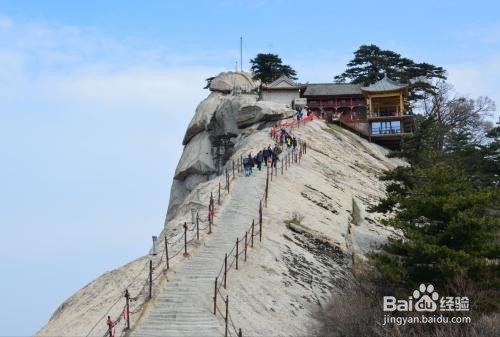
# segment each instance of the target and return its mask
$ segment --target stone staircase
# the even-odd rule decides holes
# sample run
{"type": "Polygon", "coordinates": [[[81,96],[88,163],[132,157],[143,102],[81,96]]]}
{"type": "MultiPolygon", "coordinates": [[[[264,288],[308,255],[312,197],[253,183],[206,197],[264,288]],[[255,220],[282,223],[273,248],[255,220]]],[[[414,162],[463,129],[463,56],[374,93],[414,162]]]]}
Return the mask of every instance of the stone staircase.
{"type": "Polygon", "coordinates": [[[218,274],[222,265],[225,253],[229,252],[235,243],[237,237],[242,237],[254,218],[258,223],[258,203],[264,192],[266,175],[265,166],[261,172],[254,170],[254,175],[250,177],[240,177],[232,181],[230,196],[216,214],[214,231],[203,246],[198,249],[184,264],[178,267],[176,274],[170,274],[168,281],[153,300],[152,307],[148,311],[135,329],[131,331],[130,336],[137,337],[161,337],[165,336],[186,337],[196,336],[211,337],[220,337],[224,335],[224,323],[220,315],[213,316],[213,303],[214,279],[218,274]]]}

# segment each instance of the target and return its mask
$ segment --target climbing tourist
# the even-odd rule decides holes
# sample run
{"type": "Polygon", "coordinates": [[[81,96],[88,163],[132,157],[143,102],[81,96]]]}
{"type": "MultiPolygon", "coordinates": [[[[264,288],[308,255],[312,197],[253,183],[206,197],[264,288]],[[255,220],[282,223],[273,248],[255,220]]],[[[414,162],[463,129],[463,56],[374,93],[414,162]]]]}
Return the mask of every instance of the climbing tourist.
{"type": "Polygon", "coordinates": [[[295,152],[297,145],[297,141],[295,137],[293,137],[292,140],[293,152],[295,152]]]}
{"type": "Polygon", "coordinates": [[[108,331],[109,337],[114,337],[113,334],[113,328],[114,324],[110,316],[108,315],[106,324],[108,325],[108,331]]]}
{"type": "Polygon", "coordinates": [[[259,171],[261,170],[261,166],[264,156],[263,157],[263,152],[261,151],[259,151],[256,156],[255,158],[255,162],[259,171]]]}
{"type": "Polygon", "coordinates": [[[262,152],[263,156],[263,160],[265,165],[267,166],[267,159],[269,155],[268,153],[268,149],[266,148],[264,148],[262,152]]]}
{"type": "Polygon", "coordinates": [[[271,145],[269,145],[266,151],[266,156],[264,157],[267,163],[267,164],[271,164],[272,162],[272,155],[273,151],[272,150],[271,145]]]}
{"type": "Polygon", "coordinates": [[[278,156],[282,151],[282,150],[281,146],[277,143],[276,142],[274,149],[273,148],[274,154],[275,152],[278,156]]]}
{"type": "Polygon", "coordinates": [[[274,151],[272,151],[272,157],[271,155],[272,160],[271,165],[272,169],[273,167],[276,168],[277,166],[277,161],[279,160],[278,153],[274,151]]]}
{"type": "Polygon", "coordinates": [[[302,118],[302,114],[300,110],[298,110],[296,114],[297,123],[298,121],[299,123],[302,118]]]}
{"type": "Polygon", "coordinates": [[[250,176],[252,173],[253,163],[253,159],[250,153],[248,156],[248,157],[243,159],[244,172],[245,176],[250,176]]]}

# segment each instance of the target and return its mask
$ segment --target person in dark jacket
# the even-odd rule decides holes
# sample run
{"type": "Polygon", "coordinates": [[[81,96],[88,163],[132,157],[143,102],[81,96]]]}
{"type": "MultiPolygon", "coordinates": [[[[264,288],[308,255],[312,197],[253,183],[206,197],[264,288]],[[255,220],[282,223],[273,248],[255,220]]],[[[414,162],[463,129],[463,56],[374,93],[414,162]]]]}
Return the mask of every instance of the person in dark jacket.
{"type": "Polygon", "coordinates": [[[272,155],[271,156],[272,160],[272,164],[271,168],[272,167],[276,168],[277,166],[277,162],[279,159],[278,154],[274,151],[272,151],[272,155]]]}
{"type": "Polygon", "coordinates": [[[266,150],[267,151],[265,157],[264,155],[265,162],[266,160],[266,165],[272,163],[272,154],[273,152],[270,144],[266,150]]]}
{"type": "Polygon", "coordinates": [[[292,143],[293,151],[295,151],[297,146],[297,141],[295,137],[292,138],[292,143]]]}
{"type": "Polygon", "coordinates": [[[245,176],[250,176],[252,173],[253,164],[253,159],[250,153],[247,158],[244,158],[243,163],[245,176]]]}
{"type": "Polygon", "coordinates": [[[267,166],[267,162],[268,152],[267,148],[264,148],[262,152],[264,164],[267,166]]]}
{"type": "Polygon", "coordinates": [[[261,166],[263,159],[263,155],[262,151],[259,151],[256,156],[255,158],[255,162],[259,171],[261,170],[261,166]]]}

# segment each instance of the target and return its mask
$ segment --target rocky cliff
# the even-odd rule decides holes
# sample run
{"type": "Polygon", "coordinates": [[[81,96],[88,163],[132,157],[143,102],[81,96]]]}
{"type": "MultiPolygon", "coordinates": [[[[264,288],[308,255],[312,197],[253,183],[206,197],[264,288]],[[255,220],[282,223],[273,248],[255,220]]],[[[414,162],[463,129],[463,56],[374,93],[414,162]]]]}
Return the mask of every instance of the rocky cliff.
{"type": "MultiPolygon", "coordinates": [[[[280,171],[270,185],[268,205],[263,212],[263,237],[249,253],[247,262],[241,264],[238,271],[231,271],[225,296],[231,297],[230,320],[248,336],[309,336],[315,328],[314,312],[328,300],[332,292],[339,291],[350,279],[351,262],[354,255],[360,258],[374,245],[384,241],[390,233],[379,224],[379,215],[366,213],[365,209],[383,195],[384,185],[377,179],[382,171],[405,163],[387,157],[386,150],[336,126],[330,126],[321,121],[313,121],[293,130],[294,135],[308,144],[308,151],[299,164],[292,165],[282,176],[280,171]]],[[[219,273],[224,256],[258,216],[258,204],[262,197],[266,179],[266,171],[257,171],[249,178],[236,173],[229,192],[223,191],[216,213],[212,235],[207,233],[205,221],[199,240],[192,239],[188,256],[178,255],[171,259],[169,271],[165,271],[165,261],[163,256],[145,256],[101,276],[73,295],[59,307],[46,325],[38,332],[37,336],[102,336],[106,331],[105,316],[119,317],[123,307],[123,292],[125,288],[139,299],[131,304],[131,336],[223,336],[224,324],[220,314],[212,315],[213,280],[219,273]],[[141,305],[150,257],[156,267],[152,299],[141,305]]],[[[257,100],[253,90],[258,84],[252,81],[248,74],[228,72],[213,78],[209,84],[210,94],[198,107],[182,141],[185,147],[177,167],[171,193],[166,224],[159,237],[168,237],[170,254],[182,250],[183,223],[191,220],[190,209],[195,206],[205,217],[210,193],[217,194],[219,183],[226,184],[219,174],[238,158],[257,151],[270,144],[269,126],[277,120],[292,117],[293,111],[282,105],[257,100]]],[[[159,251],[166,249],[160,239],[159,251]]]]}
{"type": "Polygon", "coordinates": [[[252,80],[251,75],[243,72],[225,72],[210,80],[208,87],[211,92],[208,97],[199,104],[183,138],[184,150],[177,167],[173,181],[167,214],[166,223],[181,211],[186,211],[178,207],[186,196],[199,184],[212,178],[221,173],[221,169],[234,152],[234,144],[249,126],[259,129],[265,126],[266,122],[273,121],[292,116],[294,111],[286,108],[282,105],[269,102],[258,102],[256,92],[259,83],[252,80]]]}

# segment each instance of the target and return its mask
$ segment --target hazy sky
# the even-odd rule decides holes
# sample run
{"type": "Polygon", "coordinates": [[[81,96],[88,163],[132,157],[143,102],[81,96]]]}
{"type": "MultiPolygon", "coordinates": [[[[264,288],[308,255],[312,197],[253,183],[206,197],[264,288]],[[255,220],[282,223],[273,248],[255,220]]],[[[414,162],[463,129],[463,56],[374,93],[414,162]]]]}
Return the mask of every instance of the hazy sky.
{"type": "Polygon", "coordinates": [[[411,58],[445,67],[458,92],[471,96],[488,95],[500,104],[500,6],[494,1],[278,1],[248,0],[222,1],[10,1],[0,0],[0,247],[2,303],[0,307],[1,335],[29,335],[39,329],[64,300],[103,272],[125,263],[147,252],[152,236],[162,229],[173,173],[182,149],[181,140],[198,102],[206,95],[204,79],[220,71],[233,69],[239,57],[239,36],[244,35],[244,68],[249,69],[248,61],[258,52],[275,52],[297,70],[302,82],[328,82],[341,71],[359,45],[373,43],[411,58]]]}

